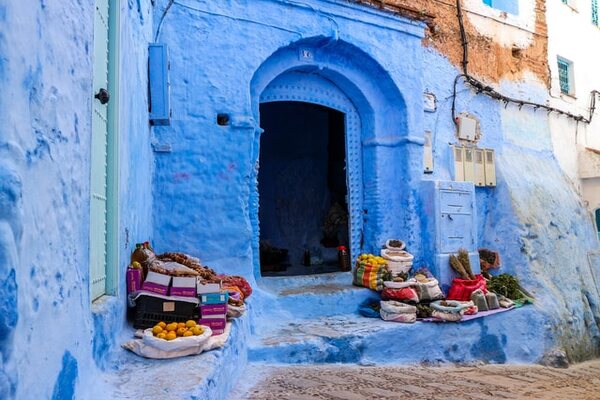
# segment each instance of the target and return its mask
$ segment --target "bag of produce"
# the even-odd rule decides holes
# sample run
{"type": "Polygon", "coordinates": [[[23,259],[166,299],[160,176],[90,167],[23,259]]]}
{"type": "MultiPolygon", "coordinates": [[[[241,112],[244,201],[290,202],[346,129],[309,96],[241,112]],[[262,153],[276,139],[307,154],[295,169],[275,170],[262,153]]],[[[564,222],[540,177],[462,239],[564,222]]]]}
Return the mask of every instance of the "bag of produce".
{"type": "Polygon", "coordinates": [[[470,308],[474,304],[471,302],[467,302],[471,304],[468,304],[463,302],[448,300],[442,300],[438,301],[431,302],[432,313],[432,317],[438,319],[445,321],[451,322],[455,322],[461,320],[463,315],[466,310],[470,308]]]}
{"type": "Polygon", "coordinates": [[[406,273],[412,268],[414,256],[409,253],[405,251],[400,250],[382,249],[380,253],[385,260],[389,270],[394,276],[400,273],[406,273]]]}
{"type": "Polygon", "coordinates": [[[416,290],[412,287],[396,288],[391,288],[387,287],[383,289],[382,294],[382,300],[393,300],[412,303],[419,303],[419,297],[416,290]]]}
{"type": "Polygon", "coordinates": [[[357,286],[362,286],[379,291],[383,290],[383,282],[389,278],[390,274],[386,267],[385,261],[381,257],[377,257],[372,255],[361,255],[357,261],[353,273],[353,284],[357,286]]]}
{"type": "Polygon", "coordinates": [[[359,306],[359,313],[363,316],[369,318],[380,318],[380,299],[370,298],[362,302],[359,306]]]}
{"type": "Polygon", "coordinates": [[[252,293],[252,288],[248,282],[244,277],[240,276],[221,275],[217,275],[216,279],[222,281],[222,285],[233,286],[237,286],[241,291],[243,293],[244,299],[249,297],[252,293]]]}
{"type": "Polygon", "coordinates": [[[428,278],[418,282],[416,287],[417,289],[419,301],[431,301],[443,299],[444,295],[439,285],[439,282],[434,278],[428,278]]]}
{"type": "Polygon", "coordinates": [[[417,308],[414,306],[402,303],[397,301],[390,300],[388,301],[380,301],[380,314],[382,319],[388,321],[400,322],[407,323],[412,323],[416,321],[417,308]]]}
{"type": "Polygon", "coordinates": [[[469,280],[457,278],[453,279],[447,298],[450,300],[467,301],[471,300],[471,295],[476,289],[481,289],[484,294],[487,293],[487,287],[486,282],[482,275],[476,275],[474,280],[469,280]]]}

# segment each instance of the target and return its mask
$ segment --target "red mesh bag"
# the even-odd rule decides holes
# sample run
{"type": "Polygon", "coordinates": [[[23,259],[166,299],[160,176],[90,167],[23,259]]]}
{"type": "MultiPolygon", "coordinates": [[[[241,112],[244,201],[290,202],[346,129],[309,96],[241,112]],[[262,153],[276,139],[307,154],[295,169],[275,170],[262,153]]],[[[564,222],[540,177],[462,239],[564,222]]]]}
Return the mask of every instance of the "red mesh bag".
{"type": "Polygon", "coordinates": [[[476,275],[476,279],[472,280],[468,280],[457,278],[453,279],[447,298],[449,300],[466,301],[470,301],[471,295],[475,290],[480,289],[485,293],[487,293],[487,287],[486,282],[482,275],[476,275]]]}

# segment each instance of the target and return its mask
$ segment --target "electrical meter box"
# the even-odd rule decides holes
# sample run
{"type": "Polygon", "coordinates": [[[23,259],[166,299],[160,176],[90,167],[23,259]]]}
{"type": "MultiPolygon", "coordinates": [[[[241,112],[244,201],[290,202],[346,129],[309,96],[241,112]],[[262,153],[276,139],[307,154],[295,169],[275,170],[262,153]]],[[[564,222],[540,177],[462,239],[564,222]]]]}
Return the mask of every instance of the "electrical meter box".
{"type": "Polygon", "coordinates": [[[484,151],[485,155],[485,175],[486,185],[492,187],[496,187],[496,179],[495,158],[495,154],[493,149],[487,149],[484,151]]]}
{"type": "Polygon", "coordinates": [[[432,272],[439,281],[443,290],[447,293],[453,279],[458,276],[449,263],[449,255],[457,253],[461,247],[468,251],[472,269],[474,274],[480,274],[480,268],[477,241],[477,217],[475,195],[475,189],[472,182],[461,182],[432,180],[422,182],[423,215],[425,230],[423,231],[425,256],[432,272]]]}
{"type": "Polygon", "coordinates": [[[474,149],[474,184],[479,187],[486,186],[485,172],[484,163],[484,149],[474,149]]]}
{"type": "Polygon", "coordinates": [[[424,137],[424,144],[423,148],[424,150],[423,159],[424,169],[424,173],[433,173],[433,163],[432,140],[431,138],[432,134],[430,131],[426,131],[424,137]]]}
{"type": "Polygon", "coordinates": [[[170,125],[171,112],[170,107],[170,94],[169,71],[168,49],[166,44],[151,43],[148,50],[149,56],[148,73],[149,71],[149,91],[150,97],[149,101],[150,115],[150,122],[154,125],[170,125]]]}
{"type": "Polygon", "coordinates": [[[477,119],[473,117],[462,114],[456,117],[457,134],[458,139],[473,142],[478,138],[479,128],[479,123],[477,119]]]}

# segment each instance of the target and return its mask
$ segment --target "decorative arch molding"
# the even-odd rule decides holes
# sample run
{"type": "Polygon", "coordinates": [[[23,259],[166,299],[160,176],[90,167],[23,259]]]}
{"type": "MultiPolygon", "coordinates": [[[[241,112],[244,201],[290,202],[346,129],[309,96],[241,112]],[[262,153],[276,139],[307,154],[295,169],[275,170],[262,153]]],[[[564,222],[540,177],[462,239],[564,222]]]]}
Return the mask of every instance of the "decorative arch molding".
{"type": "MultiPolygon", "coordinates": [[[[345,41],[324,37],[315,37],[297,42],[276,51],[261,64],[250,81],[252,118],[260,122],[259,107],[261,102],[276,101],[300,101],[318,104],[346,113],[346,141],[349,173],[348,186],[351,220],[351,239],[353,255],[360,251],[375,251],[383,236],[395,231],[394,222],[389,217],[388,203],[390,197],[408,196],[410,178],[393,183],[389,180],[406,175],[415,161],[407,158],[415,151],[404,151],[407,144],[419,144],[419,139],[409,136],[409,119],[415,115],[413,106],[407,113],[407,105],[401,91],[388,72],[369,55],[359,48],[345,41]]],[[[259,200],[257,179],[261,129],[257,126],[254,137],[252,159],[256,161],[251,178],[249,217],[254,234],[253,252],[255,278],[260,279],[258,204],[259,200]]]]}

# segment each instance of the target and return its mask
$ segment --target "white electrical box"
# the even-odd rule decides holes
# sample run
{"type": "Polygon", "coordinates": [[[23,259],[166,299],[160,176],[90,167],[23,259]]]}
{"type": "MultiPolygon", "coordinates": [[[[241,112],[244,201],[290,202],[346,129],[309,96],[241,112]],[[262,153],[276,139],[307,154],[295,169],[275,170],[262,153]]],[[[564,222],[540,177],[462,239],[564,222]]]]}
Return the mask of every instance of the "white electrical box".
{"type": "Polygon", "coordinates": [[[432,137],[431,139],[432,134],[430,131],[426,131],[424,137],[424,155],[423,153],[424,171],[426,173],[433,173],[433,165],[432,142],[432,137]]]}
{"type": "Polygon", "coordinates": [[[457,126],[457,135],[458,139],[473,142],[477,140],[478,136],[479,124],[478,120],[472,117],[462,114],[456,118],[457,126]]]}
{"type": "Polygon", "coordinates": [[[455,145],[450,145],[454,166],[454,176],[453,177],[454,181],[462,181],[473,182],[476,187],[496,187],[495,154],[493,149],[482,149],[475,147],[470,147],[455,145]]]}
{"type": "Polygon", "coordinates": [[[479,187],[486,186],[486,182],[484,164],[484,149],[473,149],[474,159],[474,184],[479,187]]]}
{"type": "Polygon", "coordinates": [[[491,186],[496,187],[495,156],[494,150],[490,149],[484,149],[485,158],[484,162],[485,176],[485,186],[491,186]]]}
{"type": "Polygon", "coordinates": [[[474,152],[473,148],[466,148],[465,146],[464,151],[463,165],[464,167],[464,181],[474,182],[474,152]]]}
{"type": "Polygon", "coordinates": [[[451,150],[453,154],[454,164],[454,181],[464,181],[464,166],[463,162],[464,158],[464,148],[460,146],[451,146],[451,150]]]}

